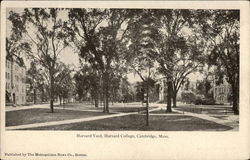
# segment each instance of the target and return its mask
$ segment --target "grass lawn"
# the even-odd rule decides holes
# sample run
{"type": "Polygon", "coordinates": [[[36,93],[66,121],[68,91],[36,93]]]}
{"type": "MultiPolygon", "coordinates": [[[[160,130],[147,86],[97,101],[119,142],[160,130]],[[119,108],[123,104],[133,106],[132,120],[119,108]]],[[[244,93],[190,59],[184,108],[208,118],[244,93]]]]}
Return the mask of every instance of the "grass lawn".
{"type": "Polygon", "coordinates": [[[6,112],[6,126],[14,126],[19,125],[36,123],[45,122],[56,121],[72,119],[83,118],[94,116],[108,115],[107,114],[107,113],[98,112],[80,111],[66,110],[58,109],[54,109],[55,113],[50,113],[50,109],[44,109],[38,108],[36,109],[31,109],[12,111],[6,112]]]}
{"type": "Polygon", "coordinates": [[[160,110],[156,110],[149,113],[158,114],[180,114],[180,113],[172,111],[173,112],[166,112],[166,109],[162,109],[160,110]]]}
{"type": "Polygon", "coordinates": [[[216,114],[220,115],[233,114],[232,110],[231,112],[229,108],[221,107],[223,108],[219,108],[215,107],[214,109],[211,105],[211,108],[207,107],[205,107],[201,106],[203,107],[196,106],[198,107],[192,106],[194,107],[176,107],[175,109],[180,111],[189,112],[201,114],[216,114]]]}
{"type": "Polygon", "coordinates": [[[129,116],[124,116],[99,120],[92,121],[86,122],[61,125],[43,127],[28,129],[29,130],[100,130],[98,131],[107,130],[113,131],[116,130],[125,130],[130,131],[128,130],[139,131],[223,131],[228,130],[233,128],[205,120],[190,116],[184,116],[177,115],[179,116],[170,115],[172,116],[153,115],[150,116],[150,126],[145,126],[145,115],[127,115],[129,116]]]}
{"type": "MultiPolygon", "coordinates": [[[[146,110],[146,107],[142,107],[141,105],[133,104],[127,104],[125,103],[123,107],[123,104],[113,104],[115,105],[110,104],[109,107],[109,111],[112,112],[121,112],[125,113],[132,112],[137,112],[141,111],[146,110]]],[[[78,103],[70,103],[66,104],[62,105],[63,106],[58,105],[55,107],[64,108],[62,107],[67,108],[72,108],[84,110],[100,110],[100,112],[103,108],[103,106],[100,106],[97,108],[92,105],[88,104],[78,103]]],[[[153,106],[149,107],[149,109],[152,109],[158,107],[156,106],[153,106]]]]}
{"type": "Polygon", "coordinates": [[[81,103],[66,103],[68,104],[56,105],[55,104],[55,108],[65,108],[69,109],[71,108],[85,110],[100,110],[101,112],[102,108],[103,107],[98,107],[98,108],[93,105],[89,104],[81,103]]]}
{"type": "MultiPolygon", "coordinates": [[[[146,107],[116,107],[112,108],[111,106],[110,111],[117,112],[122,112],[126,113],[131,112],[137,112],[146,111],[146,107]]],[[[149,110],[154,108],[158,108],[156,107],[149,107],[149,110]]]]}

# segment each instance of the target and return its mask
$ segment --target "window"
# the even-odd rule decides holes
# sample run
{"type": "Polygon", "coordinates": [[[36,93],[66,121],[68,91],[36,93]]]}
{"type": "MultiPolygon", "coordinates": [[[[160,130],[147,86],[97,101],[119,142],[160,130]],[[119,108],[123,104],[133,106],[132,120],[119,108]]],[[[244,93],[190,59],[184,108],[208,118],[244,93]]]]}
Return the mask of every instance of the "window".
{"type": "Polygon", "coordinates": [[[15,79],[18,83],[19,79],[19,78],[16,74],[15,76],[15,79]]]}
{"type": "Polygon", "coordinates": [[[17,72],[19,67],[17,66],[19,65],[15,65],[15,69],[17,72]]]}
{"type": "Polygon", "coordinates": [[[6,67],[9,68],[10,68],[10,66],[9,63],[10,65],[9,61],[6,61],[6,67]]]}

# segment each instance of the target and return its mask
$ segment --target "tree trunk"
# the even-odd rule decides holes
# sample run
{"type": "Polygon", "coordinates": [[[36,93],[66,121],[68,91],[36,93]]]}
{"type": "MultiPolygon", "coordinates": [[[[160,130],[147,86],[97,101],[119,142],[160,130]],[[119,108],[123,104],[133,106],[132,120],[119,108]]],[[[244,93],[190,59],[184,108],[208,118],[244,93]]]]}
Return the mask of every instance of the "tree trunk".
{"type": "Polygon", "coordinates": [[[105,103],[106,112],[109,113],[109,86],[108,73],[107,75],[106,83],[105,92],[105,102],[106,104],[105,103]]]}
{"type": "Polygon", "coordinates": [[[51,98],[50,103],[51,114],[52,113],[54,113],[53,102],[54,101],[53,98],[51,98]]]}
{"type": "Polygon", "coordinates": [[[95,98],[95,107],[98,108],[99,106],[99,102],[98,98],[95,98]]]}
{"type": "Polygon", "coordinates": [[[94,103],[96,108],[100,107],[99,106],[99,97],[97,92],[96,91],[94,98],[94,103]]]}
{"type": "Polygon", "coordinates": [[[61,104],[62,101],[62,97],[59,95],[60,106],[62,103],[61,104]]]}
{"type": "Polygon", "coordinates": [[[104,95],[103,100],[104,98],[104,103],[103,112],[108,113],[109,113],[109,76],[108,72],[105,72],[104,76],[103,77],[103,89],[104,95]]]}
{"type": "Polygon", "coordinates": [[[105,88],[106,84],[104,83],[106,83],[105,76],[104,74],[102,79],[103,83],[102,85],[104,85],[102,87],[103,91],[102,96],[103,110],[103,112],[106,112],[106,108],[105,97],[105,88]]]}
{"type": "Polygon", "coordinates": [[[235,115],[238,115],[239,114],[238,103],[238,98],[234,98],[233,96],[233,105],[232,109],[233,109],[235,115]]]}
{"type": "Polygon", "coordinates": [[[36,104],[36,89],[34,89],[34,104],[36,104]]]}
{"type": "Polygon", "coordinates": [[[146,95],[146,126],[149,126],[149,80],[147,80],[147,84],[146,95]]]}
{"type": "Polygon", "coordinates": [[[176,103],[178,102],[176,100],[177,96],[177,92],[173,92],[173,108],[177,106],[176,103]]]}
{"type": "Polygon", "coordinates": [[[232,92],[233,98],[232,96],[233,100],[233,104],[232,109],[234,113],[234,114],[238,115],[239,113],[239,104],[238,103],[239,99],[239,95],[238,92],[239,94],[238,87],[237,85],[232,85],[232,92]]]}
{"type": "Polygon", "coordinates": [[[51,82],[50,87],[50,105],[51,113],[54,113],[54,108],[53,104],[54,100],[54,77],[52,73],[50,73],[50,84],[51,82]]]}
{"type": "Polygon", "coordinates": [[[169,80],[167,82],[167,108],[166,112],[172,112],[171,106],[172,92],[172,82],[173,81],[169,80]]]}

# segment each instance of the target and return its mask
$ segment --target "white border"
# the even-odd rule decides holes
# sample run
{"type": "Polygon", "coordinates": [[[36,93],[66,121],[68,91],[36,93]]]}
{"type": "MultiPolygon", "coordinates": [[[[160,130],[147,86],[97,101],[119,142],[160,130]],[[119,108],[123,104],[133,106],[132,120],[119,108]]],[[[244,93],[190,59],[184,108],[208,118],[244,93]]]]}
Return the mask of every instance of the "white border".
{"type": "MultiPolygon", "coordinates": [[[[1,157],[4,152],[18,152],[57,153],[84,153],[89,155],[81,159],[166,159],[168,158],[175,159],[244,159],[249,158],[249,106],[249,90],[250,92],[249,81],[250,76],[249,63],[250,58],[249,53],[249,3],[244,1],[243,2],[235,1],[223,1],[218,2],[206,1],[201,2],[193,1],[171,1],[169,2],[163,1],[86,1],[82,2],[78,1],[28,1],[11,1],[7,2],[5,1],[1,3],[1,93],[1,157]],[[167,140],[161,139],[154,140],[148,139],[86,139],[76,138],[76,133],[85,134],[90,133],[87,131],[5,131],[5,105],[4,101],[5,89],[4,73],[5,67],[5,52],[6,18],[5,11],[6,7],[54,7],[71,8],[75,7],[94,8],[151,8],[192,9],[240,9],[240,19],[241,23],[240,30],[240,117],[240,126],[238,132],[188,132],[184,131],[176,132],[160,132],[169,136],[167,140]]],[[[144,132],[122,131],[122,133],[136,134],[139,133],[148,133],[157,134],[157,131],[144,132]]],[[[95,131],[90,131],[91,133],[121,133],[121,131],[105,131],[101,132],[95,131]]],[[[73,159],[69,157],[56,157],[56,159],[73,159]]],[[[19,157],[13,157],[12,159],[22,159],[19,157]]],[[[31,159],[39,159],[36,157],[28,157],[31,159]]],[[[55,157],[49,157],[45,159],[55,159],[55,157]]],[[[44,157],[39,158],[44,160],[44,157]]]]}

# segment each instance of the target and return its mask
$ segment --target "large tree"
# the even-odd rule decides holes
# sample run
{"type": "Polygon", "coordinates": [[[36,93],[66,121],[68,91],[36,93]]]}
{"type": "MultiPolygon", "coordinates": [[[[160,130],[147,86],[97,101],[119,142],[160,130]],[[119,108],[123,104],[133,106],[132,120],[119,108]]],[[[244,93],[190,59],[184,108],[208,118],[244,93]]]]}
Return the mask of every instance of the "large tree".
{"type": "Polygon", "coordinates": [[[103,112],[109,112],[109,103],[110,85],[109,81],[111,75],[113,71],[119,63],[122,47],[123,36],[126,31],[126,24],[129,19],[129,11],[122,9],[70,9],[69,13],[69,17],[71,24],[68,28],[70,33],[72,33],[72,39],[78,49],[80,56],[88,62],[94,68],[99,71],[102,78],[103,89],[104,95],[105,104],[103,108],[103,112]]]}
{"type": "Polygon", "coordinates": [[[47,83],[46,82],[44,75],[41,69],[41,68],[38,67],[34,61],[33,60],[30,64],[30,68],[27,70],[26,79],[26,83],[30,84],[29,85],[28,92],[29,95],[33,94],[33,101],[35,105],[37,102],[38,97],[37,97],[41,92],[41,97],[39,98],[43,99],[42,96],[44,96],[44,91],[46,87],[45,87],[47,83]]]}
{"type": "Polygon", "coordinates": [[[137,15],[134,17],[133,21],[130,22],[129,27],[129,33],[127,37],[128,39],[128,49],[126,58],[128,65],[133,71],[135,73],[140,76],[140,77],[143,82],[143,90],[145,94],[144,101],[146,101],[146,126],[149,126],[149,95],[151,79],[153,79],[155,74],[155,62],[156,52],[153,45],[152,41],[152,37],[156,36],[155,35],[151,28],[153,24],[151,18],[150,20],[151,15],[150,10],[139,10],[141,11],[137,11],[137,15]]]}
{"type": "MultiPolygon", "coordinates": [[[[191,37],[190,35],[186,35],[186,37],[179,37],[179,40],[177,40],[176,49],[175,53],[171,59],[173,63],[172,70],[168,70],[167,65],[168,63],[172,63],[167,60],[167,59],[163,60],[162,54],[159,54],[158,61],[160,64],[159,71],[165,74],[166,75],[170,75],[172,72],[172,89],[173,107],[176,107],[176,100],[177,94],[179,90],[184,84],[190,74],[199,71],[203,68],[205,60],[204,59],[204,46],[203,48],[204,42],[199,40],[198,37],[191,37]]],[[[162,48],[159,50],[162,51],[162,48]]]]}
{"type": "Polygon", "coordinates": [[[99,104],[101,92],[100,86],[101,88],[101,79],[97,70],[96,70],[89,65],[85,64],[84,66],[82,63],[80,71],[76,72],[74,76],[76,89],[78,94],[79,98],[83,100],[88,100],[90,94],[93,101],[94,99],[95,107],[99,107],[99,104]]]}
{"type": "Polygon", "coordinates": [[[188,74],[190,74],[197,66],[197,64],[193,63],[191,58],[193,58],[196,56],[189,55],[195,53],[189,49],[189,45],[187,43],[188,38],[185,36],[190,27],[193,24],[194,18],[193,10],[165,9],[167,10],[154,10],[153,12],[154,18],[154,22],[157,27],[158,31],[158,35],[155,43],[158,51],[158,56],[157,60],[159,64],[159,68],[160,72],[164,74],[167,79],[167,112],[171,112],[171,99],[174,98],[174,107],[176,104],[176,95],[180,87],[188,74]]]}
{"type": "Polygon", "coordinates": [[[214,65],[215,69],[216,76],[222,81],[225,76],[227,81],[231,86],[232,90],[233,104],[232,108],[235,114],[239,114],[239,56],[240,52],[239,48],[240,46],[239,42],[240,34],[240,14],[239,10],[211,10],[206,12],[206,17],[204,17],[204,11],[199,12],[202,18],[199,29],[203,37],[207,40],[209,49],[208,62],[209,65],[214,65]]]}
{"type": "Polygon", "coordinates": [[[75,87],[74,88],[73,80],[73,76],[72,78],[71,73],[73,72],[73,68],[72,70],[69,65],[67,65],[62,62],[58,62],[58,64],[56,68],[55,69],[55,86],[56,90],[55,91],[55,95],[57,95],[59,97],[60,105],[62,104],[62,98],[64,102],[65,101],[73,95],[75,87]]]}
{"type": "Polygon", "coordinates": [[[53,104],[54,100],[55,84],[55,70],[58,59],[59,54],[68,46],[67,40],[68,36],[64,29],[65,22],[61,19],[59,15],[60,13],[60,9],[52,8],[25,8],[22,13],[17,13],[13,11],[10,11],[9,19],[12,23],[12,28],[16,34],[22,36],[22,49],[26,52],[27,56],[40,65],[49,73],[50,89],[50,104],[51,112],[54,113],[53,104]]]}

